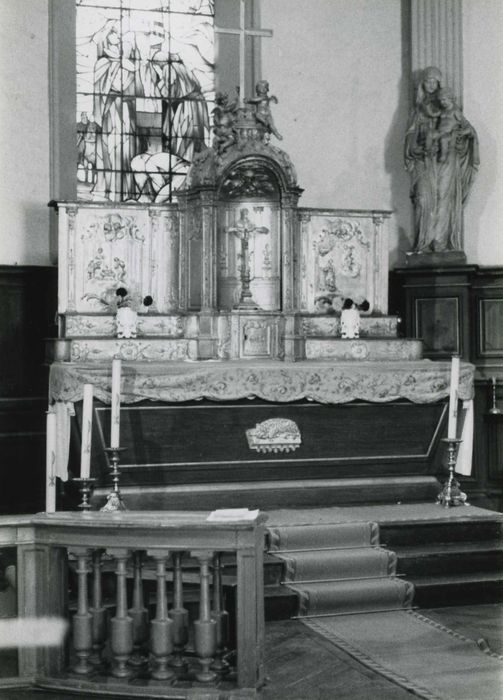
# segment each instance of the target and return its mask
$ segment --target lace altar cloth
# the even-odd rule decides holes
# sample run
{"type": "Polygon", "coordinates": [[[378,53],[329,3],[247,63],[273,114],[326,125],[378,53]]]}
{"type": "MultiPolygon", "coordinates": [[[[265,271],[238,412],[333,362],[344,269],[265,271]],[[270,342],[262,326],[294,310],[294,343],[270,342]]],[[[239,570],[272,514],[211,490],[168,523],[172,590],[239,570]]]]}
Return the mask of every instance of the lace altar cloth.
{"type": "MultiPolygon", "coordinates": [[[[321,403],[345,403],[357,400],[372,402],[386,402],[403,399],[418,403],[431,403],[449,397],[451,363],[431,360],[379,362],[321,361],[312,360],[295,363],[275,361],[229,361],[140,363],[122,362],[121,403],[132,403],[144,400],[171,402],[206,399],[221,401],[256,398],[278,403],[307,399],[321,403]]],[[[74,402],[82,400],[84,383],[93,383],[95,397],[105,403],[110,403],[111,389],[111,364],[58,362],[51,365],[49,393],[50,402],[74,402]]],[[[474,388],[474,366],[468,363],[461,363],[458,397],[462,400],[472,399],[474,388]]]]}

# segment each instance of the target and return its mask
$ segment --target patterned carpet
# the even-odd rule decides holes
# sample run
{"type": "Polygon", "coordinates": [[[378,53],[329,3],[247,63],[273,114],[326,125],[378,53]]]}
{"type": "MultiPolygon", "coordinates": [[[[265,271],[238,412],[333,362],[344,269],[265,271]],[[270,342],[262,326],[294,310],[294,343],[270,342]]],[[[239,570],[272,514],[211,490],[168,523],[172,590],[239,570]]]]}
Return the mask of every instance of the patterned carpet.
{"type": "Polygon", "coordinates": [[[379,523],[426,521],[466,521],[493,519],[503,515],[471,506],[448,509],[425,503],[383,506],[342,507],[271,511],[268,522],[270,553],[284,562],[284,584],[297,593],[299,600],[299,617],[308,626],[368,667],[426,700],[500,700],[503,696],[503,659],[485,647],[412,610],[413,588],[412,584],[396,576],[396,554],[379,545],[379,523]]]}

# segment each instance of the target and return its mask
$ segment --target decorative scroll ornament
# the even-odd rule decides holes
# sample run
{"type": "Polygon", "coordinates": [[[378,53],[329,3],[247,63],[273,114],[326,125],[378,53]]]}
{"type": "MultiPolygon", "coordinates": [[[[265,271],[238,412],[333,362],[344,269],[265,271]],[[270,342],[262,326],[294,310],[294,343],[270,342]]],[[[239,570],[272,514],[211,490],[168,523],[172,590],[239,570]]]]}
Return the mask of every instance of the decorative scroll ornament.
{"type": "Polygon", "coordinates": [[[257,424],[254,429],[250,429],[246,431],[249,448],[258,452],[272,452],[276,453],[281,452],[293,452],[301,445],[301,435],[298,427],[295,422],[289,419],[281,418],[272,418],[257,424]]]}

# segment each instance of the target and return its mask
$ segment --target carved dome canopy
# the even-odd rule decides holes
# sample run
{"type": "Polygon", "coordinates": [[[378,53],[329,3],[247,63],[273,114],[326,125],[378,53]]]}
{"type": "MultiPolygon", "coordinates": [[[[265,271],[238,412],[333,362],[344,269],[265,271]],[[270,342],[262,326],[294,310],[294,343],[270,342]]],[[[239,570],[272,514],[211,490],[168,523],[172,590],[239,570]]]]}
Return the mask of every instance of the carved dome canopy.
{"type": "Polygon", "coordinates": [[[196,155],[190,168],[187,179],[187,189],[212,186],[229,189],[229,196],[235,197],[242,196],[235,193],[230,195],[237,183],[232,182],[237,176],[242,182],[243,187],[257,187],[256,194],[246,193],[246,196],[266,196],[278,199],[280,190],[298,190],[296,172],[292,162],[286,152],[259,139],[251,139],[231,147],[223,154],[219,154],[212,148],[208,148],[196,155]],[[252,176],[257,176],[257,182],[253,186],[250,180],[252,176]]]}
{"type": "Polygon", "coordinates": [[[229,168],[224,175],[219,188],[219,192],[220,196],[226,199],[251,198],[257,197],[264,199],[279,199],[280,195],[277,178],[275,174],[268,165],[261,159],[246,159],[229,168]]]}

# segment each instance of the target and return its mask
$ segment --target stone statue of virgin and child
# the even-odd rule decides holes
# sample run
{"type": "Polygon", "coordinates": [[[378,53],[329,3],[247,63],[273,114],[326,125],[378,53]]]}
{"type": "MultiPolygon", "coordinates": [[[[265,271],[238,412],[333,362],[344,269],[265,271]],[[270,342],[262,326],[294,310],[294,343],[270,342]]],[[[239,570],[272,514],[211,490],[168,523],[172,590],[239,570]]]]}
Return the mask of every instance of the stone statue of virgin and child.
{"type": "Polygon", "coordinates": [[[469,194],[479,162],[477,134],[474,129],[463,115],[451,90],[442,86],[442,75],[439,69],[430,66],[423,71],[405,140],[405,165],[411,177],[411,197],[414,207],[415,240],[414,253],[444,253],[450,251],[462,251],[462,236],[463,206],[469,194]]]}

